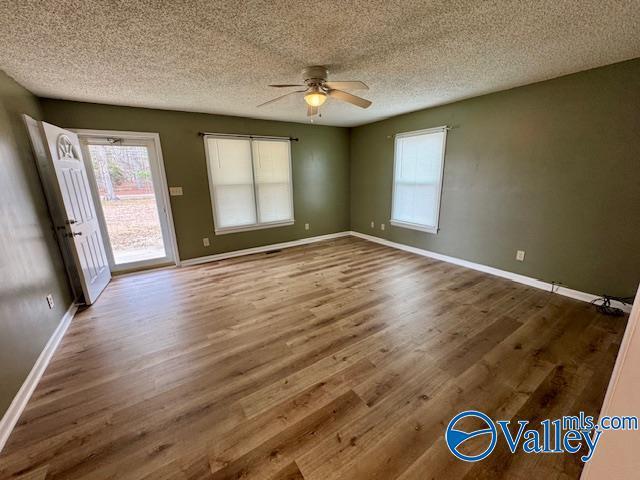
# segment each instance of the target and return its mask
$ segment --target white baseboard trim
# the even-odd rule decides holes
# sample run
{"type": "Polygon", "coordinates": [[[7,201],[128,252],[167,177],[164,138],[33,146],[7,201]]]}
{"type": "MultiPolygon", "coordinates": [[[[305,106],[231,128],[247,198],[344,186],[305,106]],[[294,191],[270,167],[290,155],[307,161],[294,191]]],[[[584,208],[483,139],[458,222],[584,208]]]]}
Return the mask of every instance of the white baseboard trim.
{"type": "MultiPolygon", "coordinates": [[[[382,238],[353,231],[345,231],[336,233],[312,237],[286,242],[239,250],[185,260],[181,261],[181,266],[190,266],[246,255],[260,253],[302,245],[348,236],[353,236],[394,248],[461,266],[511,280],[520,283],[544,290],[552,291],[558,294],[585,302],[590,302],[600,297],[596,295],[579,291],[562,286],[553,285],[547,282],[530,277],[462,259],[390,241],[382,238]]],[[[612,302],[613,306],[620,308],[627,313],[631,311],[631,306],[616,302],[612,302]]]]}
{"type": "Polygon", "coordinates": [[[351,231],[344,231],[335,233],[305,238],[292,241],[233,251],[206,256],[183,260],[181,262],[181,267],[196,265],[235,257],[265,252],[308,244],[326,240],[334,239],[351,235],[351,231]]]}
{"type": "MultiPolygon", "coordinates": [[[[477,263],[394,242],[381,238],[354,231],[345,231],[320,236],[310,237],[292,241],[195,258],[182,261],[180,266],[190,266],[230,258],[281,249],[349,236],[353,236],[386,246],[498,276],[540,289],[552,291],[552,284],[540,280],[477,263]]],[[[77,311],[78,306],[74,303],[69,307],[58,326],[50,338],[18,392],[0,421],[0,452],[2,451],[11,433],[37,385],[77,311]]],[[[560,286],[556,286],[553,291],[558,294],[585,302],[589,302],[600,297],[595,295],[560,286]]],[[[631,312],[631,307],[617,302],[611,303],[627,312],[631,312]]]]}
{"type": "Polygon", "coordinates": [[[15,426],[35,389],[74,316],[78,307],[74,302],[66,312],[59,324],[42,351],[24,382],[0,421],[0,452],[2,451],[12,431],[15,426]]]}
{"type": "MultiPolygon", "coordinates": [[[[600,297],[596,295],[575,290],[561,286],[555,286],[548,282],[543,281],[530,277],[461,259],[414,247],[394,242],[381,238],[354,231],[350,231],[350,235],[376,243],[431,258],[454,264],[475,270],[501,277],[520,283],[559,294],[571,298],[586,302],[590,302],[600,297]]],[[[627,313],[631,311],[631,306],[623,304],[619,302],[612,302],[612,306],[618,307],[627,313]]]]}

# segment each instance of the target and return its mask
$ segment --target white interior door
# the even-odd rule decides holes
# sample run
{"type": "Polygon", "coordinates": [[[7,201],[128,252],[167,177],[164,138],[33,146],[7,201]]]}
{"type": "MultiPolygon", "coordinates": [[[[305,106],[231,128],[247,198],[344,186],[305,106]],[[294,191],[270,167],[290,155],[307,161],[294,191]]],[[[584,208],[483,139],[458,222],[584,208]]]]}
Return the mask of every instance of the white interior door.
{"type": "Polygon", "coordinates": [[[57,181],[52,183],[58,186],[56,193],[64,209],[67,236],[80,278],[86,304],[93,304],[111,279],[111,273],[92,196],[85,165],[83,161],[78,137],[75,133],[44,122],[40,122],[43,134],[46,139],[47,153],[52,164],[57,181]]]}
{"type": "Polygon", "coordinates": [[[55,229],[55,234],[63,259],[64,266],[69,279],[74,301],[80,301],[83,297],[83,292],[70,246],[70,241],[66,236],[67,230],[63,205],[59,202],[55,192],[58,188],[57,181],[51,162],[47,153],[48,148],[41,129],[40,122],[23,113],[23,117],[31,142],[32,148],[48,207],[55,229]]]}

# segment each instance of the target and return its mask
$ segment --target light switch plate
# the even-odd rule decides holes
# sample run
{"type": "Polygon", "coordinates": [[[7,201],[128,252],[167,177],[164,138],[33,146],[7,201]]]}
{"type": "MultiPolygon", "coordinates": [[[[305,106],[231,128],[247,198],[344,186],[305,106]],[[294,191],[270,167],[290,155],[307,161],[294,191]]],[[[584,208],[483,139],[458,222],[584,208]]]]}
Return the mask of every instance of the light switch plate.
{"type": "Polygon", "coordinates": [[[523,262],[525,257],[525,251],[523,250],[517,250],[516,256],[516,260],[519,261],[523,262]]]}
{"type": "Polygon", "coordinates": [[[305,230],[309,230],[309,223],[305,223],[305,230]]]}
{"type": "Polygon", "coordinates": [[[183,191],[182,187],[169,187],[169,192],[171,196],[181,196],[183,195],[183,191]]]}
{"type": "Polygon", "coordinates": [[[380,228],[384,231],[385,229],[385,224],[381,224],[380,228]]]}
{"type": "Polygon", "coordinates": [[[375,226],[375,224],[372,220],[370,224],[371,228],[374,228],[375,226]]]}
{"type": "Polygon", "coordinates": [[[206,247],[210,246],[210,241],[208,237],[205,237],[201,240],[203,240],[203,245],[206,247]]]}

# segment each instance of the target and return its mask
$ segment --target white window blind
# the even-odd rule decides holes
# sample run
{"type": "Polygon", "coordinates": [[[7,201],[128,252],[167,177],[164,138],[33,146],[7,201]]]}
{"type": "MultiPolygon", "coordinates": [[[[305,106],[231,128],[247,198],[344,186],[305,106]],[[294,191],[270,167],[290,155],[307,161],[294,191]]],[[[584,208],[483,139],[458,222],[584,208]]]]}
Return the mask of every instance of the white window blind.
{"type": "Polygon", "coordinates": [[[257,139],[205,136],[205,142],[215,228],[215,233],[228,233],[293,223],[290,147],[289,140],[271,139],[257,139]]]}
{"type": "Polygon", "coordinates": [[[255,176],[255,188],[257,199],[259,223],[274,222],[290,220],[292,216],[291,197],[292,199],[289,152],[290,142],[270,140],[253,140],[253,160],[255,176]]]}
{"type": "Polygon", "coordinates": [[[394,173],[391,224],[398,226],[420,230],[432,233],[437,233],[439,216],[446,137],[446,126],[434,129],[396,134],[395,143],[394,173]]]}

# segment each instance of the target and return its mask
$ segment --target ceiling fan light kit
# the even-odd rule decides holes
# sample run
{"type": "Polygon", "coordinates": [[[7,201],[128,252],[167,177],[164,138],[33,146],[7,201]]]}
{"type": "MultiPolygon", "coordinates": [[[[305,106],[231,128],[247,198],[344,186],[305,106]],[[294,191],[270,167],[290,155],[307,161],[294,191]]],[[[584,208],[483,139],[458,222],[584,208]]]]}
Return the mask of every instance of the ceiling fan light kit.
{"type": "Polygon", "coordinates": [[[327,96],[327,94],[319,88],[315,87],[304,95],[304,98],[307,104],[314,107],[318,107],[325,103],[327,96]]]}
{"type": "Polygon", "coordinates": [[[300,93],[304,93],[304,99],[307,104],[307,116],[311,117],[319,114],[319,107],[325,103],[328,97],[341,101],[346,102],[361,108],[368,108],[373,102],[362,98],[343,91],[343,89],[359,90],[368,90],[368,86],[364,82],[358,81],[328,81],[328,69],[323,66],[310,66],[303,69],[302,75],[304,80],[304,84],[280,84],[268,85],[271,87],[278,88],[307,87],[303,90],[298,90],[290,92],[257,106],[261,107],[275,102],[287,96],[300,93]]]}

